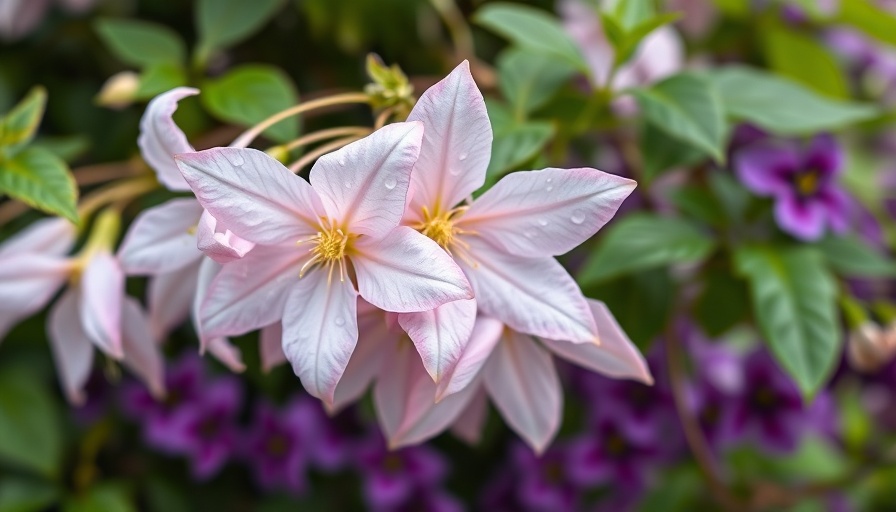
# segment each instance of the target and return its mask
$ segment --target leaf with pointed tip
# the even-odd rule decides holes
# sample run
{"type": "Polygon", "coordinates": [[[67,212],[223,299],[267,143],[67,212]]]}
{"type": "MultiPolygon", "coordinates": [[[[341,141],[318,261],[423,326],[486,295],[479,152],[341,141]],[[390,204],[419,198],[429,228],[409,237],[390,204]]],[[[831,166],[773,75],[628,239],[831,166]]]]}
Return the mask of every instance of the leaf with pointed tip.
{"type": "Polygon", "coordinates": [[[26,149],[9,159],[0,162],[0,191],[33,207],[53,214],[60,215],[76,223],[78,219],[76,207],[78,189],[73,177],[65,163],[51,152],[38,146],[26,149]]]}

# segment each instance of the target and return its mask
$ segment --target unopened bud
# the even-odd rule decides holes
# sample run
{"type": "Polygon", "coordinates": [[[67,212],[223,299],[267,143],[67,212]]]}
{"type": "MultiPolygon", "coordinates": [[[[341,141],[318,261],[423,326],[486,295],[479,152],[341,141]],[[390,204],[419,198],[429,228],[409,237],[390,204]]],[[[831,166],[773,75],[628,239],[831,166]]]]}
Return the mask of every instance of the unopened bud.
{"type": "Polygon", "coordinates": [[[874,373],[891,361],[896,354],[896,325],[892,325],[885,330],[875,323],[867,322],[852,331],[847,344],[847,356],[850,366],[855,370],[862,373],[874,373]]]}
{"type": "Polygon", "coordinates": [[[96,98],[96,104],[115,109],[121,109],[127,107],[134,101],[140,85],[140,78],[137,73],[130,71],[125,71],[116,74],[109,78],[105,83],[96,98]]]}
{"type": "Polygon", "coordinates": [[[365,92],[370,98],[372,106],[376,109],[395,107],[399,114],[409,112],[414,103],[413,92],[413,87],[404,73],[397,65],[386,66],[378,56],[372,53],[367,57],[367,73],[372,82],[365,87],[365,92]]]}
{"type": "Polygon", "coordinates": [[[273,146],[264,151],[270,156],[276,160],[284,164],[288,162],[290,157],[290,151],[285,147],[281,145],[273,146]]]}

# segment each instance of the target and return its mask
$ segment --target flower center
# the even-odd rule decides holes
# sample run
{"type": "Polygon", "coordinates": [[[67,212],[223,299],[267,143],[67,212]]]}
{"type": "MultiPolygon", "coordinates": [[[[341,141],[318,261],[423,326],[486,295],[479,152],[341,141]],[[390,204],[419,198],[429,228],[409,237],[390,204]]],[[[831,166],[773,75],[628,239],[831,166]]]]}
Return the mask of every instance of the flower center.
{"type": "Polygon", "coordinates": [[[297,245],[309,243],[314,245],[310,250],[312,256],[302,267],[299,275],[300,279],[310,269],[318,264],[328,267],[331,280],[334,267],[338,265],[340,273],[340,282],[345,280],[345,257],[350,251],[356,235],[348,233],[339,227],[331,226],[325,221],[317,234],[307,239],[297,241],[297,245]]]}
{"type": "Polygon", "coordinates": [[[456,226],[458,218],[465,212],[468,207],[460,207],[444,212],[435,211],[431,213],[425,205],[422,209],[423,220],[412,227],[438,244],[448,253],[461,259],[471,265],[476,266],[475,261],[470,257],[469,245],[458,236],[464,234],[475,235],[475,232],[465,230],[456,226]]]}
{"type": "Polygon", "coordinates": [[[818,189],[818,173],[812,170],[808,170],[797,175],[795,179],[795,185],[799,194],[806,196],[812,195],[818,189]]]}

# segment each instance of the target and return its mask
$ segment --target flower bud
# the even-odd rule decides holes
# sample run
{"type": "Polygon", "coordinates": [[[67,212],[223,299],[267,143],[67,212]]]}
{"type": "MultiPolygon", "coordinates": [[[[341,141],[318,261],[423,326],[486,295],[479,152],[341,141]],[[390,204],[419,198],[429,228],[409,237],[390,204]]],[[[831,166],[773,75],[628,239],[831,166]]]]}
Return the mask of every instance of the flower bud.
{"type": "Polygon", "coordinates": [[[135,99],[140,83],[140,78],[137,73],[130,71],[124,71],[111,76],[105,83],[96,98],[96,104],[115,109],[121,109],[130,105],[135,99]]]}
{"type": "Polygon", "coordinates": [[[400,114],[408,114],[414,102],[413,95],[413,88],[404,72],[396,65],[386,66],[378,56],[371,53],[367,59],[367,73],[372,82],[365,87],[365,92],[370,98],[372,106],[377,109],[396,107],[400,114]]]}
{"type": "Polygon", "coordinates": [[[855,370],[862,373],[874,373],[891,361],[896,353],[896,323],[885,330],[873,322],[866,322],[851,332],[847,346],[847,356],[850,366],[855,370]]]}

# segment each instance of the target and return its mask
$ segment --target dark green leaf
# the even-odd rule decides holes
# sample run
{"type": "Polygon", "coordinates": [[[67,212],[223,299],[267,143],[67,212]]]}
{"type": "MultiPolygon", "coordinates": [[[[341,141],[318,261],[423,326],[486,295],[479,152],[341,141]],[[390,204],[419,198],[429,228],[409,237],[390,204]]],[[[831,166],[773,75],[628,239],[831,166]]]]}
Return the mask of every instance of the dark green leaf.
{"type": "Polygon", "coordinates": [[[829,236],[817,243],[827,262],[834,271],[845,276],[856,277],[896,277],[896,264],[857,238],[852,236],[838,237],[829,236]]]}
{"type": "Polygon", "coordinates": [[[477,23],[504,36],[518,46],[562,60],[571,65],[582,73],[590,74],[588,66],[579,49],[556,18],[547,12],[528,6],[498,2],[488,4],[479,9],[474,18],[477,23]]]}
{"type": "Polygon", "coordinates": [[[0,162],[0,191],[20,200],[33,207],[50,213],[63,216],[74,222],[78,221],[76,206],[78,189],[73,177],[65,163],[51,152],[40,147],[32,147],[24,150],[7,160],[0,162]]]}
{"type": "Polygon", "coordinates": [[[768,26],[758,32],[761,37],[763,51],[771,69],[784,76],[790,78],[819,93],[836,98],[847,98],[849,94],[848,87],[840,67],[831,54],[813,38],[781,26],[768,26]]]}
{"type": "Polygon", "coordinates": [[[605,302],[627,335],[641,350],[646,352],[652,342],[663,330],[671,314],[675,299],[675,286],[665,269],[652,269],[624,276],[594,285],[585,287],[588,296],[595,297],[605,302]]]}
{"type": "Polygon", "coordinates": [[[642,213],[630,215],[614,223],[607,228],[598,248],[593,252],[578,277],[579,283],[586,284],[604,280],[617,276],[650,268],[677,263],[692,263],[703,259],[714,249],[715,241],[685,220],[642,213]]]}
{"type": "Polygon", "coordinates": [[[95,30],[106,45],[122,62],[140,68],[164,64],[175,66],[184,66],[186,53],[185,45],[176,32],[164,26],[144,21],[129,19],[101,19],[95,23],[95,30]]]}
{"type": "Polygon", "coordinates": [[[712,226],[720,226],[724,225],[727,218],[726,212],[719,200],[712,192],[703,186],[693,185],[685,185],[673,191],[670,195],[670,199],[680,211],[690,217],[701,221],[712,226]]]}
{"type": "Polygon", "coordinates": [[[58,407],[45,385],[35,380],[29,372],[22,369],[14,369],[8,365],[0,368],[0,458],[13,464],[36,472],[48,478],[54,478],[59,474],[62,451],[62,442],[61,421],[58,407]]]}
{"type": "Polygon", "coordinates": [[[644,38],[655,30],[665,25],[676,21],[680,16],[675,13],[665,13],[645,20],[636,26],[627,31],[622,42],[614,45],[616,52],[615,60],[617,65],[621,65],[632,58],[641,42],[644,38]]]}
{"type": "Polygon", "coordinates": [[[749,121],[771,132],[784,135],[808,135],[819,131],[836,129],[875,117],[879,113],[875,106],[835,100],[823,97],[795,82],[764,71],[743,66],[730,66],[715,70],[707,76],[715,82],[720,93],[727,114],[737,120],[749,121]]]}
{"type": "Polygon", "coordinates": [[[282,4],[282,0],[255,0],[250,2],[243,0],[198,0],[196,19],[199,38],[198,58],[201,63],[215,50],[222,49],[237,43],[251,35],[262,27],[276,12],[282,4]]]}
{"type": "Polygon", "coordinates": [[[146,495],[152,512],[189,512],[191,508],[184,491],[186,489],[181,489],[166,481],[160,478],[156,477],[149,479],[146,483],[146,495]]]}
{"type": "Polygon", "coordinates": [[[695,304],[694,314],[696,319],[707,334],[713,337],[721,336],[744,319],[749,308],[749,293],[745,282],[733,276],[727,268],[715,268],[706,272],[703,277],[703,289],[695,304]]]}
{"type": "Polygon", "coordinates": [[[70,136],[44,137],[38,137],[35,141],[35,146],[41,147],[51,152],[58,157],[69,163],[83,155],[90,146],[90,141],[88,137],[80,135],[74,135],[70,136]]]}
{"type": "Polygon", "coordinates": [[[0,512],[40,512],[48,509],[58,500],[59,494],[58,490],[49,483],[19,478],[6,478],[0,484],[0,512]]]}
{"type": "Polygon", "coordinates": [[[625,31],[629,31],[654,17],[656,12],[653,2],[641,0],[611,0],[603,4],[603,8],[604,12],[612,14],[612,16],[625,31]]]}
{"type": "Polygon", "coordinates": [[[676,139],[671,137],[651,123],[645,123],[642,130],[641,143],[642,153],[644,160],[644,176],[649,182],[664,172],[677,167],[687,167],[707,158],[706,154],[694,147],[680,142],[676,139]]]}
{"type": "MultiPolygon", "coordinates": [[[[292,82],[286,74],[274,67],[262,65],[246,65],[234,69],[220,78],[208,81],[205,85],[200,99],[208,111],[220,120],[246,126],[251,126],[269,117],[298,103],[298,95],[292,82]]],[[[263,132],[277,142],[285,142],[297,138],[299,130],[299,120],[295,117],[290,117],[263,132]]]]}
{"type": "Polygon", "coordinates": [[[127,492],[121,486],[107,483],[102,483],[78,495],[67,498],[63,507],[63,512],[136,512],[136,508],[127,492]]]}
{"type": "Polygon", "coordinates": [[[187,83],[186,73],[182,67],[168,64],[148,66],[140,75],[139,85],[135,95],[135,99],[150,99],[162,93],[183,85],[187,83]]]}
{"type": "Polygon", "coordinates": [[[518,48],[509,48],[498,57],[499,85],[504,96],[512,106],[517,119],[522,120],[529,114],[545,104],[570,77],[576,71],[566,63],[543,54],[529,52],[518,48]]]}
{"type": "Polygon", "coordinates": [[[648,89],[636,89],[632,90],[644,113],[645,118],[672,138],[688,143],[710,155],[719,162],[724,161],[724,147],[726,128],[721,98],[712,82],[696,74],[684,73],[667,79],[648,89]]]}
{"type": "Polygon", "coordinates": [[[0,146],[5,147],[8,153],[28,143],[34,136],[42,118],[46,103],[46,90],[40,86],[36,86],[8,113],[0,121],[0,146]]]}
{"type": "Polygon", "coordinates": [[[512,115],[505,106],[493,101],[487,101],[487,107],[494,134],[492,149],[492,153],[487,172],[487,182],[492,184],[509,171],[533,158],[544,147],[554,134],[554,126],[550,123],[538,121],[518,122],[514,120],[512,115]]]}
{"type": "Polygon", "coordinates": [[[821,255],[812,248],[742,247],[735,252],[735,263],[738,270],[750,283],[754,314],[765,338],[780,365],[796,382],[805,397],[812,397],[827,380],[840,353],[841,332],[837,321],[836,286],[834,279],[828,272],[821,255]]]}

